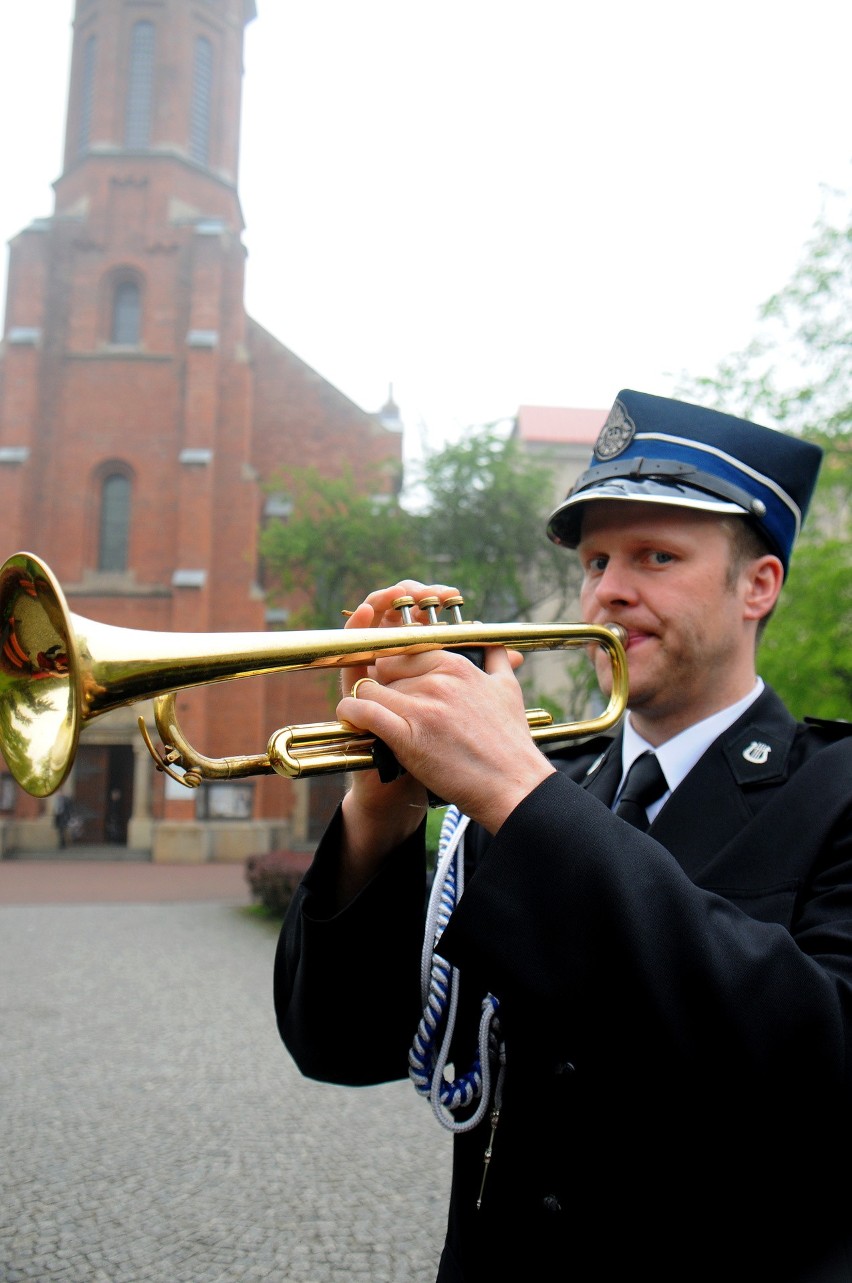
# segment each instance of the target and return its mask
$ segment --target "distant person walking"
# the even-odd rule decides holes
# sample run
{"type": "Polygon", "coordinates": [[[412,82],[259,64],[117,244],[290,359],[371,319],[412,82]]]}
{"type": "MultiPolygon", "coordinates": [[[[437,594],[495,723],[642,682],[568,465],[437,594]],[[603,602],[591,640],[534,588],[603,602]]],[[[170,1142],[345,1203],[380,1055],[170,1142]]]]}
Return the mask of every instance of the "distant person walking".
{"type": "Polygon", "coordinates": [[[60,794],[57,798],[54,810],[54,823],[59,836],[59,845],[61,849],[66,848],[75,835],[75,818],[71,799],[66,794],[60,794]]]}

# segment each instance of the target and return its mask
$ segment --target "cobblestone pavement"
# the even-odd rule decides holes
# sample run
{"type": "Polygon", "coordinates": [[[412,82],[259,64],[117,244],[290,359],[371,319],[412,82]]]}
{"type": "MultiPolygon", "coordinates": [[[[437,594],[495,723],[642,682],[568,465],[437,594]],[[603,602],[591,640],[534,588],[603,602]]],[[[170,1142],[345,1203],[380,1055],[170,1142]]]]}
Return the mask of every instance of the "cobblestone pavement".
{"type": "Polygon", "coordinates": [[[407,1082],[352,1090],[303,1080],[278,1039],[271,1007],[271,975],[276,931],[237,902],[185,900],[171,903],[0,903],[0,1145],[0,1279],[5,1283],[255,1283],[433,1283],[441,1244],[449,1186],[450,1142],[407,1082]]]}
{"type": "Polygon", "coordinates": [[[57,858],[48,854],[24,859],[0,859],[0,904],[95,903],[114,902],[131,903],[217,900],[248,904],[250,893],[242,863],[179,865],[154,864],[149,861],[106,861],[94,858],[57,858]]]}

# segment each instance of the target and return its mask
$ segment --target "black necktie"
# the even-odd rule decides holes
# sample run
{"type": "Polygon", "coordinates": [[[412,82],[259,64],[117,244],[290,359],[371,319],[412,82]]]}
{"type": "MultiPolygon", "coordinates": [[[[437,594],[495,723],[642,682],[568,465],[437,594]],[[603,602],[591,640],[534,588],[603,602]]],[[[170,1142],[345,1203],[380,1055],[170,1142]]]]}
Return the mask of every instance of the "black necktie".
{"type": "Polygon", "coordinates": [[[616,808],[615,813],[642,831],[647,831],[649,826],[647,807],[660,798],[667,788],[667,782],[655,754],[646,750],[634,762],[629,770],[616,808]]]}

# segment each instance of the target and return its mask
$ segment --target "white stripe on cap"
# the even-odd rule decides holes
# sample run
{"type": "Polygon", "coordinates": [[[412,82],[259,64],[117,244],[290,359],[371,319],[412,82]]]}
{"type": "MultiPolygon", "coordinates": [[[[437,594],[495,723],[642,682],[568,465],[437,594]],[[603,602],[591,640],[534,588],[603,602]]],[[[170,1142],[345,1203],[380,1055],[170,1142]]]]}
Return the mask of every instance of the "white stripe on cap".
{"type": "Polygon", "coordinates": [[[736,470],[749,476],[774,493],[783,504],[787,507],[794,517],[797,538],[801,527],[802,516],[799,508],[788,494],[775,481],[747,465],[740,460],[713,446],[687,438],[683,438],[661,433],[637,431],[632,441],[656,440],[677,445],[700,452],[711,454],[723,460],[736,470]]]}

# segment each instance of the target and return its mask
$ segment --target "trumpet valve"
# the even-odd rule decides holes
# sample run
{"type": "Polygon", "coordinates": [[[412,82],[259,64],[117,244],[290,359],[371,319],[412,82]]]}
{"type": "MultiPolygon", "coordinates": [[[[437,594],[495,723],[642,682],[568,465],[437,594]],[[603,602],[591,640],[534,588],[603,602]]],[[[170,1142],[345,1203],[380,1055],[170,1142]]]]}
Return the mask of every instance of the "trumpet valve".
{"type": "Polygon", "coordinates": [[[458,624],[463,622],[461,611],[461,607],[464,603],[464,598],[460,595],[455,595],[445,599],[443,608],[450,613],[453,623],[458,624]]]}
{"type": "Polygon", "coordinates": [[[430,625],[437,625],[438,622],[437,611],[440,605],[440,599],[436,596],[426,596],[417,603],[420,609],[427,614],[430,625]]]}
{"type": "Polygon", "coordinates": [[[411,613],[411,608],[415,605],[414,597],[405,595],[397,598],[392,603],[393,608],[399,611],[402,616],[403,625],[409,625],[413,624],[411,613]]]}

